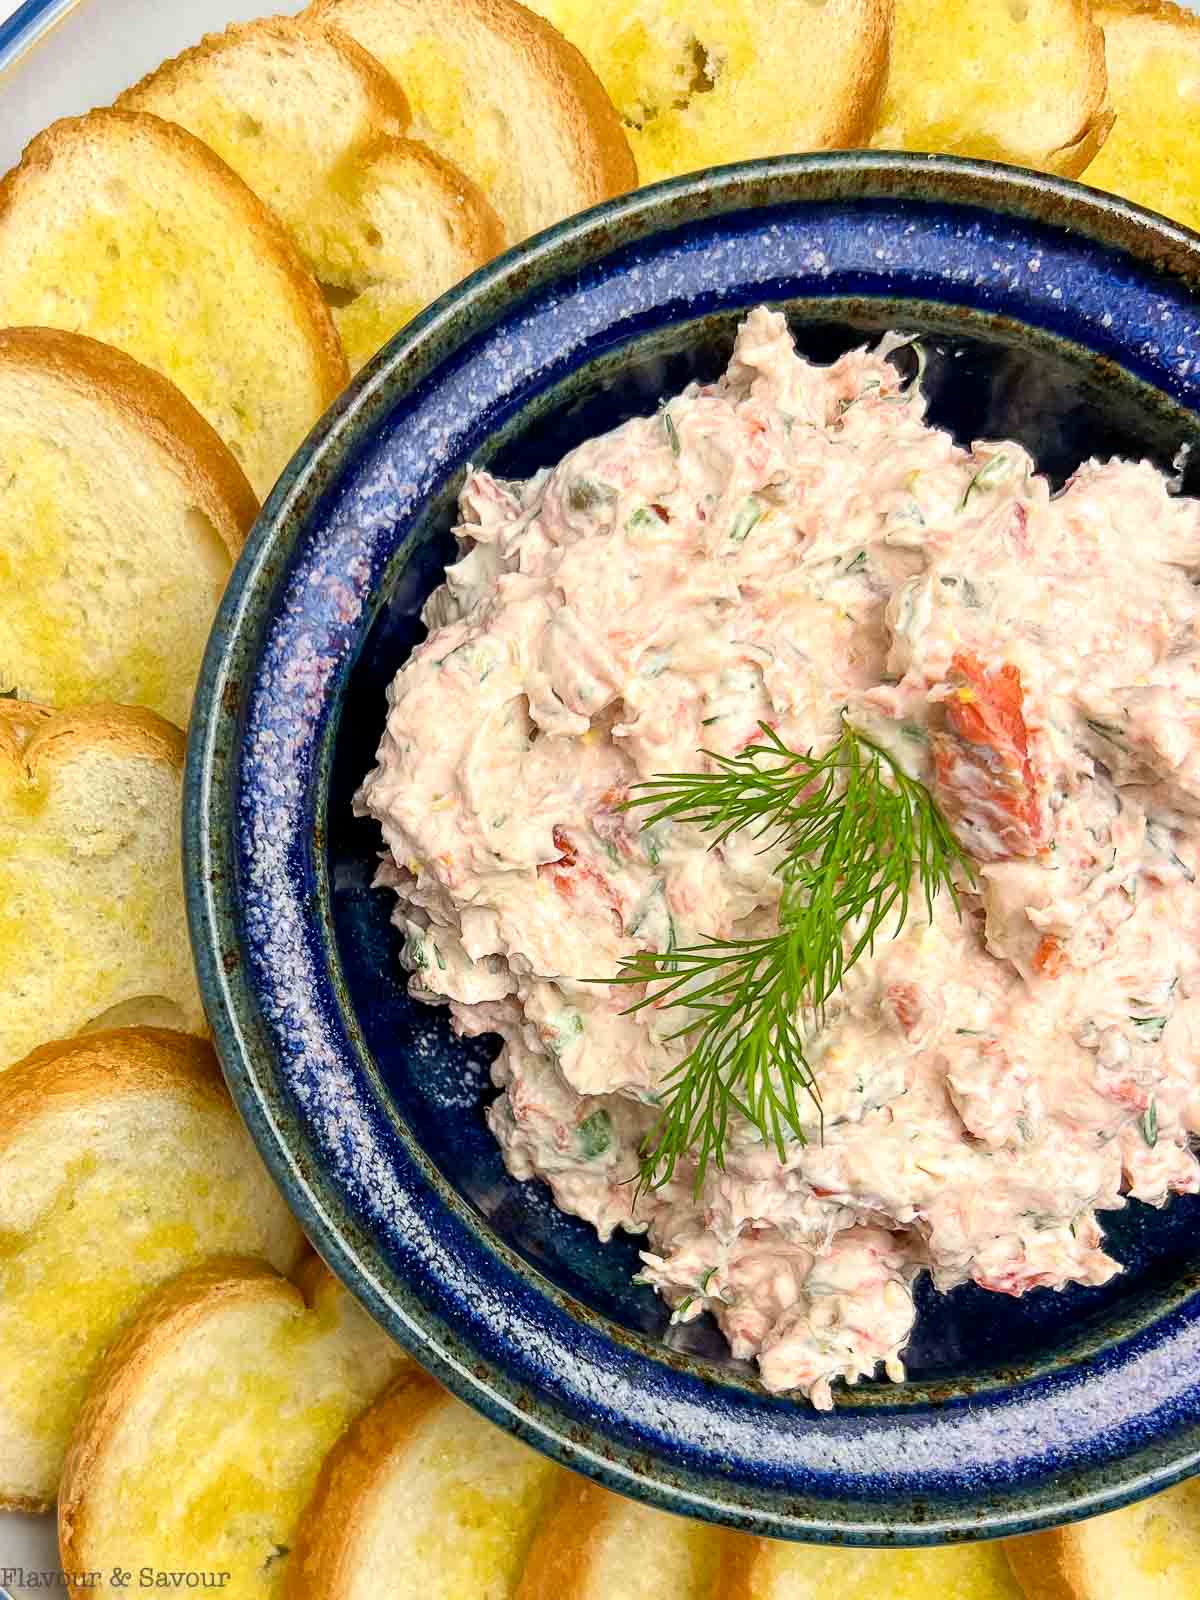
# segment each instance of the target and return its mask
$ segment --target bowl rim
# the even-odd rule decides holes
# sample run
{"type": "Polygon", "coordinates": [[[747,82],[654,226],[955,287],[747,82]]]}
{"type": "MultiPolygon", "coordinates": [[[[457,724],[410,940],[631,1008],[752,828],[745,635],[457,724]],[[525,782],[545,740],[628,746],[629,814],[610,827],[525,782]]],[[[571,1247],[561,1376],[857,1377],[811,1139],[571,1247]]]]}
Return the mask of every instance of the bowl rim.
{"type": "Polygon", "coordinates": [[[305,522],[307,497],[350,462],[403,365],[417,369],[400,380],[389,400],[395,405],[453,352],[455,319],[470,325],[458,336],[461,344],[581,261],[593,264],[620,247],[701,219],[808,200],[905,199],[990,210],[1072,231],[1134,258],[1142,268],[1177,281],[1200,303],[1200,236],[1126,202],[1068,181],[987,162],[871,151],[768,158],[701,172],[634,191],[547,229],[456,285],[400,332],[359,375],[309,434],[264,505],[221,604],[204,660],[188,740],[183,822],[187,908],[201,992],[231,1092],[270,1170],[321,1256],[382,1324],[458,1396],[547,1454],[620,1491],[664,1507],[759,1532],[822,1542],[916,1545],[1025,1532],[1113,1508],[1186,1476],[1200,1465],[1200,1408],[1190,1415],[1186,1447],[1130,1471],[1096,1467],[994,1500],[982,1515],[905,1504],[903,1512],[817,1518],[774,1491],[734,1498],[713,1491],[714,1472],[699,1488],[660,1454],[625,1449],[623,1440],[581,1438],[577,1418],[541,1400],[528,1408],[504,1394],[504,1368],[483,1351],[447,1347],[431,1308],[402,1307],[347,1229],[263,1087],[278,1067],[250,1037],[255,1004],[238,938],[238,889],[223,864],[227,833],[233,833],[238,750],[222,737],[245,708],[247,687],[238,652],[256,628],[255,598],[271,584],[305,522]]]}

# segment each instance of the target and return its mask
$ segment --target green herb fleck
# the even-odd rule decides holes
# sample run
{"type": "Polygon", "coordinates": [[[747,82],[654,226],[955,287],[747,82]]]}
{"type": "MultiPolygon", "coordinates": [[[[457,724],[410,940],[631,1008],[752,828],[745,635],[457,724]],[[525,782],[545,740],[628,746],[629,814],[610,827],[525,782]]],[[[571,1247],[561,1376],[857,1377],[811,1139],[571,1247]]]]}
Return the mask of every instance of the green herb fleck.
{"type": "Polygon", "coordinates": [[[844,575],[848,575],[857,571],[865,569],[867,558],[867,554],[865,550],[861,550],[852,561],[848,563],[844,570],[844,575]]]}
{"type": "Polygon", "coordinates": [[[556,1059],[561,1057],[571,1045],[583,1032],[583,1018],[576,1010],[564,1013],[549,1041],[549,1048],[556,1059]]]}
{"type": "Polygon", "coordinates": [[[662,413],[663,422],[672,454],[675,458],[679,458],[681,451],[681,442],[674,422],[669,411],[664,409],[662,413]]]}
{"type": "Polygon", "coordinates": [[[888,360],[904,350],[911,350],[916,363],[916,370],[906,387],[909,393],[916,390],[921,384],[928,362],[928,356],[920,336],[913,337],[894,347],[888,354],[888,360]]]}
{"type": "Polygon", "coordinates": [[[612,1131],[611,1118],[606,1110],[599,1108],[580,1123],[577,1131],[580,1147],[585,1159],[592,1160],[602,1156],[609,1148],[612,1141],[612,1131]]]}
{"type": "Polygon", "coordinates": [[[998,486],[1008,475],[1012,467],[1012,461],[1006,453],[1000,452],[988,460],[974,475],[967,485],[959,505],[959,511],[966,508],[973,493],[990,491],[998,486]]]}
{"type": "Polygon", "coordinates": [[[1168,1020],[1166,1016],[1143,1017],[1134,1016],[1130,1018],[1136,1031],[1143,1040],[1148,1043],[1157,1043],[1161,1038],[1168,1020]]]}
{"type": "Polygon", "coordinates": [[[1156,1101],[1152,1100],[1140,1120],[1140,1127],[1144,1141],[1151,1149],[1156,1146],[1158,1139],[1158,1115],[1156,1101]]]}
{"type": "Polygon", "coordinates": [[[744,541],[763,515],[763,508],[760,502],[751,496],[742,504],[734,518],[729,535],[732,542],[739,543],[744,541]]]}
{"type": "Polygon", "coordinates": [[[1157,852],[1165,856],[1177,868],[1188,883],[1195,883],[1195,875],[1174,849],[1173,844],[1173,832],[1169,825],[1155,819],[1147,819],[1145,833],[1147,843],[1157,852]]]}

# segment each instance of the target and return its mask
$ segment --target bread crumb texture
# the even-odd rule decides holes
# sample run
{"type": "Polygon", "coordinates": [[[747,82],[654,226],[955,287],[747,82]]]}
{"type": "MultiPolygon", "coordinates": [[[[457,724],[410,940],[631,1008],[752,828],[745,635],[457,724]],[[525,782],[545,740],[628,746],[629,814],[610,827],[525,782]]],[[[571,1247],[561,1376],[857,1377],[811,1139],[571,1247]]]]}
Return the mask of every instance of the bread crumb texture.
{"type": "Polygon", "coordinates": [[[512,244],[603,199],[635,187],[638,174],[620,120],[591,67],[575,47],[528,9],[509,0],[315,0],[306,15],[349,34],[384,66],[402,86],[413,112],[412,133],[454,164],[488,198],[512,244]]]}
{"type": "Polygon", "coordinates": [[[97,1359],[155,1285],[213,1253],[233,1251],[262,1256],[285,1271],[296,1262],[303,1238],[268,1176],[225,1090],[211,1046],[181,1033],[136,1029],[100,1033],[37,1051],[0,1078],[0,1503],[44,1505],[53,1499],[69,1434],[97,1359]]]}
{"type": "Polygon", "coordinates": [[[1197,136],[1200,131],[1200,18],[1173,5],[1132,3],[1100,6],[1095,14],[1105,33],[1111,99],[1116,116],[1113,129],[1095,161],[1085,170],[1084,181],[1160,212],[1192,228],[1200,228],[1200,167],[1197,162],[1197,136]]]}
{"type": "Polygon", "coordinates": [[[1001,1546],[994,1542],[941,1548],[880,1551],[794,1546],[757,1541],[746,1546],[746,1562],[739,1580],[730,1585],[728,1600],[850,1600],[930,1600],[1024,1600],[1023,1593],[1012,1574],[1001,1546]]]}
{"type": "Polygon", "coordinates": [[[624,120],[642,183],[738,159],[855,144],[870,128],[886,70],[891,0],[709,0],[701,5],[674,0],[622,0],[599,6],[591,0],[533,0],[533,8],[566,34],[592,64],[624,120]]]}
{"type": "Polygon", "coordinates": [[[180,837],[183,741],[178,729],[147,712],[115,705],[60,712],[0,699],[0,1070],[49,1038],[65,1036],[109,1015],[113,1009],[150,999],[158,1015],[196,1032],[204,1026],[184,914],[180,837]]]}
{"type": "Polygon", "coordinates": [[[303,1518],[287,1589],[288,1600],[373,1600],[384,1589],[391,1600],[511,1600],[535,1530],[563,1470],[450,1397],[422,1372],[404,1374],[354,1425],[325,1464],[314,1497],[303,1518]]]}
{"type": "Polygon", "coordinates": [[[322,1268],[311,1308],[285,1279],[246,1277],[232,1264],[227,1277],[190,1288],[187,1276],[167,1285],[105,1365],[74,1437],[60,1504],[60,1540],[73,1568],[107,1574],[122,1566],[228,1572],[222,1593],[239,1600],[280,1595],[300,1513],[308,1499],[324,1455],[353,1418],[406,1359],[322,1268]]]}
{"type": "Polygon", "coordinates": [[[407,97],[389,73],[345,33],[300,19],[277,17],[232,27],[166,63],[123,95],[117,104],[173,120],[210,146],[278,215],[330,305],[353,371],[423,306],[492,257],[503,245],[502,225],[482,193],[459,172],[406,135],[411,119],[407,97]]]}
{"type": "Polygon", "coordinates": [[[894,34],[887,87],[872,143],[881,148],[938,152],[1007,161],[1074,175],[1083,169],[1106,125],[1103,39],[1084,0],[980,0],[968,5],[959,0],[896,0],[894,34]]]}
{"type": "Polygon", "coordinates": [[[1121,1510],[1044,1533],[1006,1542],[1013,1568],[1023,1582],[1028,1600],[1159,1600],[1191,1600],[1200,1590],[1200,1482],[1194,1479],[1121,1510]]]}
{"type": "Polygon", "coordinates": [[[274,217],[227,167],[183,130],[147,115],[97,110],[78,120],[57,123],[36,139],[0,189],[0,323],[57,327],[82,332],[125,351],[175,382],[231,449],[260,497],[264,496],[313,423],[344,384],[347,372],[334,327],[314,282],[274,217]]]}
{"type": "Polygon", "coordinates": [[[188,720],[194,685],[212,617],[257,503],[236,462],[182,395],[146,367],[88,338],[45,329],[0,330],[0,634],[0,689],[15,689],[28,698],[66,704],[103,700],[142,704],[182,725],[188,720]]]}

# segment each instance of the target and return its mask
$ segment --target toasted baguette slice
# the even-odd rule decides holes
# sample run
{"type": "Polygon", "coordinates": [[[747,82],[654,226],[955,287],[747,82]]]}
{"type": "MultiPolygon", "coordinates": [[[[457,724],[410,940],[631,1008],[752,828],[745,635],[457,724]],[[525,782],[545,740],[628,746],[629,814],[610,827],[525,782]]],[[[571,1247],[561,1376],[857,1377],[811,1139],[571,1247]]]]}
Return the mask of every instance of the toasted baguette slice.
{"type": "Polygon", "coordinates": [[[724,1547],[721,1600],[933,1600],[1023,1600],[1000,1545],[994,1542],[911,1550],[853,1550],[743,1538],[729,1541],[724,1547]]]}
{"type": "Polygon", "coordinates": [[[294,1284],[254,1261],[225,1258],[183,1274],[157,1292],[102,1362],[72,1437],[59,1496],[59,1535],[63,1569],[104,1574],[97,1592],[106,1592],[115,1567],[228,1573],[222,1592],[239,1600],[281,1594],[297,1520],[312,1490],[322,1459],[352,1418],[382,1389],[406,1359],[314,1257],[299,1269],[294,1284]]]}
{"type": "Polygon", "coordinates": [[[0,184],[0,324],[37,324],[82,332],[117,346],[174,381],[237,456],[257,494],[264,495],[312,424],[344,385],[348,374],[338,337],[323,298],[276,217],[217,156],[183,130],[151,116],[107,109],[56,123],[31,142],[20,163],[0,184]]]}
{"type": "Polygon", "coordinates": [[[1094,11],[1105,36],[1111,101],[1117,118],[1112,132],[1094,162],[1084,171],[1084,182],[1140,203],[1194,229],[1200,227],[1200,172],[1196,158],[1197,131],[1200,127],[1200,18],[1194,12],[1157,0],[1107,0],[1094,11]]]}
{"type": "Polygon", "coordinates": [[[1200,1593],[1200,1480],[1195,1479],[1114,1513],[1028,1537],[1007,1541],[1005,1546],[1012,1568],[1029,1600],[1189,1600],[1200,1593]]]}
{"type": "Polygon", "coordinates": [[[206,142],[276,212],[332,304],[352,370],[362,365],[413,313],[498,252],[504,239],[499,219],[476,186],[420,143],[402,137],[412,121],[407,101],[397,82],[361,46],[337,30],[294,18],[274,17],[230,28],[167,62],[119,98],[117,105],[172,120],[206,142]]]}
{"type": "Polygon", "coordinates": [[[314,1495],[300,1522],[284,1591],[289,1600],[505,1600],[513,1593],[535,1525],[561,1470],[454,1400],[428,1376],[414,1369],[402,1375],[355,1423],[323,1465],[314,1495]]]}
{"type": "Polygon", "coordinates": [[[0,1077],[0,1505],[46,1510],[55,1496],[67,1441],[95,1362],[152,1287],[214,1253],[234,1251],[261,1257],[285,1272],[296,1265],[305,1246],[301,1233],[267,1175],[225,1089],[210,1045],[183,1033],[127,1028],[43,1046],[0,1077]]]}
{"type": "Polygon", "coordinates": [[[637,171],[617,113],[585,59],[557,32],[513,0],[315,0],[306,14],[351,34],[402,84],[416,115],[415,132],[478,184],[497,211],[510,243],[637,184],[637,171]]]}
{"type": "Polygon", "coordinates": [[[381,141],[367,152],[353,179],[354,203],[362,215],[370,260],[364,271],[348,272],[333,297],[333,314],[352,370],[358,370],[400,328],[441,293],[491,259],[504,247],[505,235],[499,219],[476,185],[424,143],[408,139],[381,141]]]}
{"type": "Polygon", "coordinates": [[[1103,37],[1091,17],[1090,0],[1001,0],[896,0],[895,29],[887,90],[871,143],[882,148],[942,152],[1005,161],[1071,176],[1081,173],[1095,155],[1113,122],[1107,99],[1103,37]]]}
{"type": "Polygon", "coordinates": [[[715,1600],[723,1535],[712,1525],[673,1516],[613,1494],[585,1478],[564,1475],[549,1513],[541,1522],[515,1595],[520,1600],[715,1600]]]}
{"type": "Polygon", "coordinates": [[[0,329],[0,459],[15,466],[0,478],[0,685],[17,688],[29,698],[67,703],[100,699],[139,703],[184,725],[211,619],[231,567],[258,509],[242,469],[211,428],[170,382],[119,351],[77,334],[38,328],[0,329]]]}
{"type": "Polygon", "coordinates": [[[642,182],[745,158],[857,144],[867,137],[878,110],[888,64],[892,0],[764,0],[753,6],[738,0],[698,0],[684,8],[670,0],[615,0],[600,6],[592,0],[532,0],[534,9],[563,31],[592,64],[624,119],[642,182]]]}
{"type": "Polygon", "coordinates": [[[14,700],[0,700],[0,1071],[46,1039],[65,1036],[104,1016],[148,998],[169,1004],[174,1022],[193,1031],[204,1027],[185,921],[180,860],[180,799],[184,746],[180,730],[146,710],[105,705],[60,712],[14,700]]]}

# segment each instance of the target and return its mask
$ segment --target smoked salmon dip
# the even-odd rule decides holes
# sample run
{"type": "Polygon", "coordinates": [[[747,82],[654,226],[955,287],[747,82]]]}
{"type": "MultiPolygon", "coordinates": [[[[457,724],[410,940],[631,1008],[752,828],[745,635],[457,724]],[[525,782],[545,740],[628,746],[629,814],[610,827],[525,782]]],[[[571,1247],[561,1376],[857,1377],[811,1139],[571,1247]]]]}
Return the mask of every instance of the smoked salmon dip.
{"type": "Polygon", "coordinates": [[[682,1322],[711,1312],[736,1356],[756,1359],[764,1385],[830,1407],[834,1380],[903,1375],[919,1273],[943,1291],[967,1281],[1004,1295],[1103,1283],[1121,1268],[1106,1252],[1097,1213],[1199,1188],[1190,1137],[1200,1132],[1200,600],[1200,509],[1148,463],[1086,461],[1056,494],[1018,444],[986,441],[965,449],[925,421],[925,400],[897,335],[819,367],[797,356],[782,316],[759,308],[743,321],[727,373],[586,444],[525,483],[470,472],[461,497],[460,556],[424,609],[428,632],[391,684],[385,734],[357,805],[381,825],[386,848],[378,880],[394,892],[412,994],[449,1008],[460,1033],[502,1037],[488,1119],[511,1175],[547,1182],[559,1207],[592,1223],[603,1241],[622,1228],[645,1236],[642,1274],[682,1322]],[[599,982],[633,954],[764,933],[778,922],[781,849],[738,833],[719,844],[688,820],[654,823],[624,807],[635,784],[743,752],[767,726],[792,750],[822,752],[836,741],[844,719],[929,789],[976,868],[975,885],[923,902],[848,973],[806,1046],[820,1091],[805,1132],[780,1151],[734,1114],[721,1167],[681,1163],[662,1187],[638,1187],[639,1147],[655,1124],[664,1076],[688,1051],[679,1005],[629,1012],[630,990],[599,982]]]}

